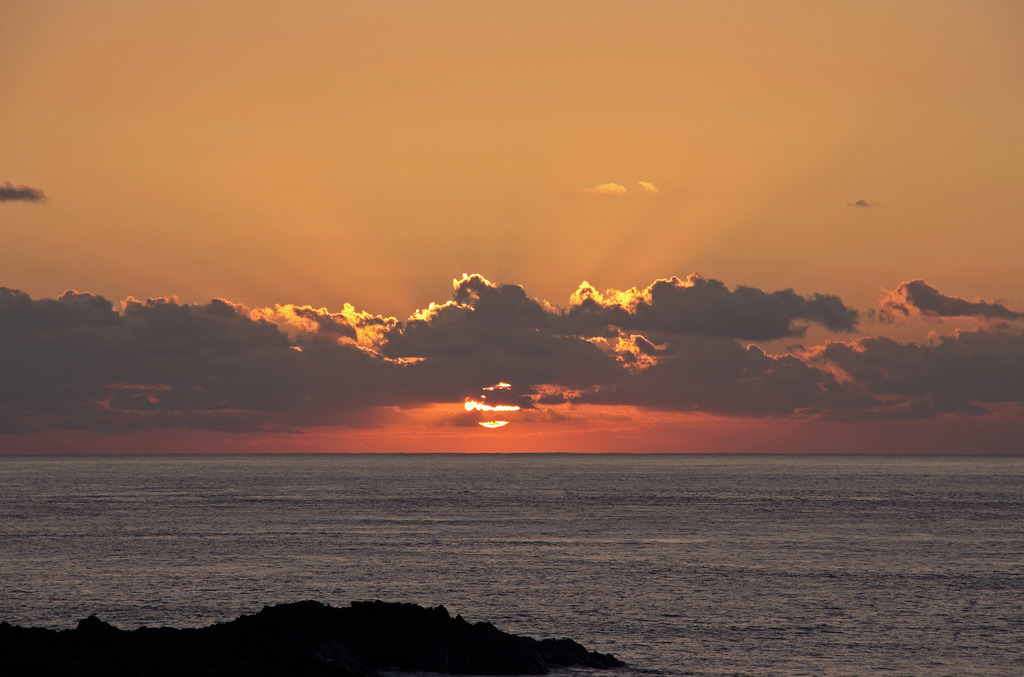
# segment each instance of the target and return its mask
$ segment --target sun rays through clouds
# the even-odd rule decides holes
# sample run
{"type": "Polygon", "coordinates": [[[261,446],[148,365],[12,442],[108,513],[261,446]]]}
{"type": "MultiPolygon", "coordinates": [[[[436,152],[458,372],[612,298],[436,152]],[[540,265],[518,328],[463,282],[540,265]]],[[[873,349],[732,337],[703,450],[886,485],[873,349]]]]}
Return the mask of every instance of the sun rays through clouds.
{"type": "Polygon", "coordinates": [[[877,310],[861,313],[833,295],[735,286],[696,274],[656,280],[644,287],[602,290],[584,281],[562,307],[530,296],[521,285],[494,283],[479,274],[465,274],[453,281],[451,297],[399,320],[346,306],[337,311],[290,304],[253,309],[223,300],[187,305],[172,297],[114,302],[88,293],[68,292],[56,299],[34,299],[14,289],[0,289],[0,358],[6,377],[0,385],[0,433],[24,435],[64,430],[119,432],[184,429],[236,432],[304,433],[323,426],[386,427],[418,410],[431,411],[429,426],[456,429],[466,425],[504,431],[578,424],[592,412],[655,412],[775,421],[898,421],[947,417],[1020,419],[1024,398],[1024,314],[1000,303],[947,296],[922,280],[904,283],[882,297],[877,310]],[[952,316],[975,322],[921,343],[857,334],[862,316],[882,318],[881,326],[952,316]],[[825,343],[769,352],[763,344],[800,339],[813,326],[832,335],[825,343]]]}

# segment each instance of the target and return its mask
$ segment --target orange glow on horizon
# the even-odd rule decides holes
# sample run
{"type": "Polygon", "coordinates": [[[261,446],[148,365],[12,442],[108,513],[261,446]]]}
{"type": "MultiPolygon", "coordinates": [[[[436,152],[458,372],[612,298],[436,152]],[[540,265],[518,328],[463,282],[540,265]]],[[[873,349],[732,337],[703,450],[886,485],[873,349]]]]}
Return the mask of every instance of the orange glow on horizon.
{"type": "Polygon", "coordinates": [[[1019,453],[1020,419],[988,415],[982,428],[951,416],[925,420],[881,421],[866,427],[854,422],[766,419],[762,420],[739,419],[692,412],[653,412],[631,407],[584,405],[573,416],[545,419],[503,428],[502,434],[493,434],[483,426],[452,425],[450,404],[438,404],[409,411],[386,409],[368,417],[371,425],[356,427],[342,425],[304,428],[299,436],[277,432],[249,433],[184,429],[155,430],[136,434],[71,430],[42,432],[36,435],[0,433],[0,456],[10,453],[44,454],[259,453],[810,453],[957,453],[967,449],[986,449],[986,453],[1019,453]]]}
{"type": "Polygon", "coordinates": [[[479,422],[479,425],[488,428],[497,428],[502,427],[508,424],[508,421],[500,420],[494,421],[485,421],[479,422]]]}

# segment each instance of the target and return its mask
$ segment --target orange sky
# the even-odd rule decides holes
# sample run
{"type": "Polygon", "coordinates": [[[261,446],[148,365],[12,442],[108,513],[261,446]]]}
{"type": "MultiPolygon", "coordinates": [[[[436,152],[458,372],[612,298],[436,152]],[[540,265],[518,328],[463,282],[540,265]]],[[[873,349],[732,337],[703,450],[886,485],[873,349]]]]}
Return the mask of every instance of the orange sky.
{"type": "MultiPolygon", "coordinates": [[[[881,336],[933,345],[958,328],[1018,336],[1023,305],[1024,195],[1024,7],[1015,2],[689,2],[685,1],[433,2],[92,2],[7,0],[0,7],[0,177],[0,283],[39,301],[72,289],[102,296],[121,308],[121,299],[176,296],[183,306],[223,298],[252,312],[289,303],[339,313],[346,307],[405,323],[416,310],[452,299],[451,279],[477,272],[495,285],[521,285],[528,298],[565,310],[582,280],[600,289],[643,289],[656,280],[698,272],[727,286],[835,296],[860,313],[854,334],[802,316],[807,334],[728,336],[778,355],[803,346],[881,336]],[[882,315],[881,294],[920,279],[944,297],[942,310],[882,315]],[[46,200],[24,200],[19,186],[41,190],[46,200]]],[[[611,403],[646,448],[690,450],[675,431],[689,429],[707,451],[737,439],[720,420],[717,436],[672,418],[651,427],[639,418],[661,410],[623,386],[611,403]]],[[[846,358],[833,351],[818,367],[852,393],[850,377],[874,398],[925,397],[924,391],[870,382],[872,370],[835,376],[846,358]]],[[[494,444],[552,425],[523,420],[499,430],[452,435],[452,445],[494,444]]],[[[929,416],[978,417],[938,395],[950,382],[928,384],[929,416]]],[[[989,409],[1021,404],[1014,388],[971,383],[989,409]]],[[[398,434],[434,440],[420,422],[389,422],[375,428],[384,446],[398,434]]],[[[36,412],[36,394],[0,388],[0,410],[36,412]]],[[[670,330],[637,320],[629,331],[685,352],[670,330]]],[[[604,430],[581,399],[567,431],[604,430]]],[[[742,417],[789,430],[777,412],[743,410],[742,417]]],[[[378,403],[433,411],[431,394],[378,403]]],[[[536,367],[510,360],[510,372],[533,374],[523,388],[539,385],[536,367]]],[[[45,430],[77,427],[47,408],[45,430]]],[[[25,362],[13,337],[5,346],[13,365],[25,362]]],[[[19,432],[7,448],[30,445],[19,432]]]]}

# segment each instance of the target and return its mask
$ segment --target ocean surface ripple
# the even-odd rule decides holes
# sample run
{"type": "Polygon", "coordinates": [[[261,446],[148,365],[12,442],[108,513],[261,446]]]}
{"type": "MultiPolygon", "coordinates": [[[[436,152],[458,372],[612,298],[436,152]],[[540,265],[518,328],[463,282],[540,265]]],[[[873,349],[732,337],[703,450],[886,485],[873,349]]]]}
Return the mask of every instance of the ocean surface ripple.
{"type": "Polygon", "coordinates": [[[66,629],[92,613],[121,628],[152,626],[199,627],[257,611],[267,604],[311,599],[340,606],[365,598],[442,605],[472,621],[488,620],[505,631],[537,637],[571,637],[595,650],[613,653],[631,666],[608,675],[1021,675],[1024,667],[1024,459],[986,457],[548,455],[343,455],[0,457],[0,622],[66,629]]]}

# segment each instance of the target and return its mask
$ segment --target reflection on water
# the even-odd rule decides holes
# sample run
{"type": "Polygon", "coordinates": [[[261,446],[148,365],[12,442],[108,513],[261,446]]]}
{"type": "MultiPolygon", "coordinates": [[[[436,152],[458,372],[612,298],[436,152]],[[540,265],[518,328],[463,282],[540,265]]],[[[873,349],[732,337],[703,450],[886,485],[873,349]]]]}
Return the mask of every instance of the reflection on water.
{"type": "Polygon", "coordinates": [[[988,458],[689,456],[328,456],[0,458],[0,621],[68,628],[92,612],[117,625],[202,625],[256,611],[265,604],[311,598],[334,604],[369,598],[443,605],[468,619],[492,621],[502,629],[537,636],[571,636],[595,649],[617,653],[636,669],[661,674],[1024,674],[1019,648],[1024,636],[1024,460],[988,458]]]}

